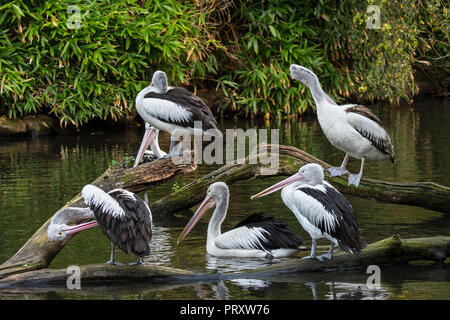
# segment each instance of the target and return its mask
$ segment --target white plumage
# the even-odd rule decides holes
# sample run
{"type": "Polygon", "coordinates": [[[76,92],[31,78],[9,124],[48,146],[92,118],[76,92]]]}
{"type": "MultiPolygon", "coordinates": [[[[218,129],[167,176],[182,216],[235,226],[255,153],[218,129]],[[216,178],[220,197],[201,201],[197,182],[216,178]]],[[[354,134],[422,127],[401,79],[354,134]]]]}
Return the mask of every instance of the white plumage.
{"type": "Polygon", "coordinates": [[[334,245],[339,245],[341,249],[352,254],[357,254],[366,246],[360,239],[356,218],[351,204],[332,186],[324,180],[323,168],[317,164],[312,163],[306,165],[299,169],[298,173],[266,189],[251,198],[261,197],[282,189],[281,196],[284,203],[294,214],[306,232],[308,232],[312,239],[312,245],[311,254],[306,258],[316,258],[320,260],[324,258],[331,259],[334,245]],[[315,251],[316,245],[316,241],[322,238],[328,239],[331,243],[331,248],[327,254],[320,256],[316,256],[315,251]]]}
{"type": "Polygon", "coordinates": [[[94,205],[92,206],[100,207],[103,212],[111,215],[114,217],[124,216],[126,214],[115,199],[114,199],[107,193],[95,186],[91,184],[84,186],[81,192],[83,199],[88,206],[94,205]]]}
{"type": "MultiPolygon", "coordinates": [[[[175,152],[175,144],[180,138],[182,141],[184,135],[201,134],[222,135],[217,129],[217,123],[211,111],[204,101],[189,91],[183,88],[168,86],[166,73],[157,70],[153,75],[151,85],[140,91],[136,97],[136,110],[145,121],[154,128],[170,133],[171,137],[171,143],[169,153],[163,157],[170,157],[181,148],[181,143],[179,148],[175,152]]],[[[140,150],[147,141],[143,139],[140,150]]],[[[141,159],[137,156],[136,166],[141,159]]],[[[142,156],[143,151],[138,155],[142,156]]]]}
{"type": "Polygon", "coordinates": [[[359,174],[350,174],[349,179],[349,185],[353,184],[358,188],[363,171],[365,159],[378,160],[389,160],[395,163],[393,147],[389,136],[386,131],[382,126],[380,120],[367,108],[359,105],[351,104],[340,106],[335,103],[322,89],[316,75],[310,70],[301,66],[291,64],[290,71],[293,78],[300,81],[308,87],[309,87],[317,108],[317,117],[320,125],[325,135],[332,145],[346,153],[346,155],[340,167],[333,167],[328,169],[332,177],[348,173],[346,166],[350,156],[354,158],[361,159],[361,168],[359,174]]]}
{"type": "Polygon", "coordinates": [[[184,229],[178,241],[179,242],[185,237],[199,220],[200,218],[209,208],[216,207],[208,225],[207,241],[206,246],[207,253],[213,256],[224,257],[259,257],[263,258],[284,257],[292,254],[298,251],[302,240],[298,235],[283,222],[276,220],[271,217],[265,217],[261,214],[254,214],[248,217],[232,229],[224,233],[221,232],[221,225],[226,215],[228,209],[229,195],[229,191],[227,185],[222,182],[216,182],[209,187],[207,196],[184,229]]]}

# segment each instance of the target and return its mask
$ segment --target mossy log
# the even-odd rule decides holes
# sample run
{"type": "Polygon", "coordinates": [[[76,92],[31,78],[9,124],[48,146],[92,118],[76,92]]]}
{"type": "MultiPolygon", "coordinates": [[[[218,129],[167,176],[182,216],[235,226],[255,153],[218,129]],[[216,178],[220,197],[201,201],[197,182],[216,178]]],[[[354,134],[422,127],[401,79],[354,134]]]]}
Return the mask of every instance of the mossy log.
{"type": "MultiPolygon", "coordinates": [[[[326,179],[336,187],[340,192],[363,198],[385,202],[399,204],[417,206],[436,211],[450,213],[450,188],[431,182],[418,182],[404,183],[380,181],[363,177],[358,188],[348,185],[348,175],[331,178],[326,171],[326,179]]],[[[270,177],[270,175],[262,175],[261,170],[263,166],[259,161],[253,165],[248,159],[242,164],[234,163],[225,165],[214,171],[153,203],[150,207],[153,212],[163,212],[167,214],[190,208],[196,205],[203,199],[210,184],[220,181],[230,184],[239,180],[250,180],[258,178],[270,177]]],[[[280,176],[287,176],[296,173],[301,166],[311,162],[318,163],[328,169],[330,165],[295,147],[279,145],[279,169],[275,175],[280,176]]],[[[271,145],[267,145],[268,150],[272,149],[271,145]]]]}
{"type": "MultiPolygon", "coordinates": [[[[359,197],[400,204],[420,206],[426,208],[447,213],[450,212],[450,188],[433,183],[392,183],[362,178],[359,188],[349,187],[347,183],[347,176],[331,178],[333,185],[342,192],[359,197]]],[[[151,210],[153,215],[170,214],[193,207],[203,199],[209,185],[217,181],[222,181],[230,184],[236,181],[268,177],[261,174],[262,164],[257,160],[253,165],[251,158],[258,155],[251,155],[241,164],[237,163],[227,164],[216,170],[174,192],[150,205],[151,210]]],[[[176,175],[190,172],[196,169],[196,164],[184,164],[176,165],[169,159],[144,164],[132,169],[110,168],[92,183],[107,191],[117,187],[121,187],[134,192],[143,191],[176,175]]],[[[0,279],[12,274],[46,268],[52,260],[71,238],[57,243],[48,240],[46,231],[50,218],[25,244],[16,254],[0,266],[0,279]]],[[[279,155],[279,169],[276,174],[282,176],[294,174],[303,165],[311,162],[320,163],[325,169],[331,166],[300,149],[294,147],[280,145],[278,149],[279,155]]],[[[79,194],[65,206],[82,206],[82,200],[79,194]]],[[[268,149],[272,149],[271,145],[267,145],[268,149]]],[[[79,223],[84,221],[75,221],[72,223],[79,223]]],[[[327,173],[325,178],[330,179],[327,173]]]]}
{"type": "MultiPolygon", "coordinates": [[[[129,283],[133,281],[140,282],[145,281],[171,283],[183,283],[201,281],[213,281],[231,279],[254,278],[271,278],[311,273],[348,270],[365,268],[369,265],[376,265],[380,267],[406,263],[410,261],[419,260],[443,261],[450,256],[450,237],[436,237],[405,239],[401,239],[398,235],[370,244],[357,257],[343,252],[336,253],[331,260],[323,262],[313,259],[305,259],[293,258],[288,261],[261,268],[224,274],[218,273],[203,273],[147,264],[136,266],[113,266],[105,264],[86,265],[80,267],[80,276],[82,287],[90,283],[109,282],[119,283],[125,281],[129,283]]],[[[0,280],[0,291],[18,287],[54,285],[60,284],[66,286],[67,279],[72,274],[65,269],[43,269],[12,275],[0,280]]]]}
{"type": "MultiPolygon", "coordinates": [[[[104,173],[91,183],[106,191],[106,192],[119,187],[135,192],[143,191],[168,179],[180,174],[184,174],[191,172],[197,168],[196,163],[188,164],[175,164],[169,159],[163,159],[143,164],[134,168],[130,168],[126,169],[118,166],[110,166],[104,173]]],[[[46,268],[63,247],[71,240],[72,236],[60,242],[50,241],[47,236],[47,228],[53,216],[53,214],[31,237],[19,250],[18,252],[0,266],[0,279],[11,274],[20,273],[38,269],[46,268]]],[[[76,207],[84,207],[85,205],[79,193],[61,209],[69,206],[76,207]]],[[[71,221],[74,225],[85,221],[81,220],[79,221],[71,221]]]]}

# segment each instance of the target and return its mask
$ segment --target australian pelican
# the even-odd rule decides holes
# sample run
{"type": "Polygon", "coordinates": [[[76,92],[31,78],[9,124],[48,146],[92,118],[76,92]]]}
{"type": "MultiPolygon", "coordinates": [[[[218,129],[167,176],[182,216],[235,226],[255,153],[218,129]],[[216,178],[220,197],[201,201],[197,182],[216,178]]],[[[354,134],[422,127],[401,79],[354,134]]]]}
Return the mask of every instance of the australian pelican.
{"type": "Polygon", "coordinates": [[[116,189],[112,190],[107,193],[95,186],[91,185],[86,185],[82,190],[82,197],[89,208],[66,208],[57,213],[51,222],[48,228],[48,238],[55,241],[62,241],[69,235],[88,229],[99,226],[103,232],[111,241],[111,257],[107,264],[121,265],[114,260],[114,247],[118,247],[128,254],[133,253],[138,257],[136,264],[142,264],[142,257],[150,254],[150,248],[149,243],[152,237],[152,217],[150,209],[144,201],[135,194],[123,189],[116,189]],[[84,219],[95,218],[96,220],[72,226],[67,225],[67,221],[74,220],[75,216],[79,219],[84,219]]]}
{"type": "MultiPolygon", "coordinates": [[[[161,71],[156,71],[153,75],[151,84],[138,93],[136,100],[136,108],[141,117],[154,128],[167,132],[171,134],[171,142],[169,154],[164,157],[171,157],[174,153],[179,151],[180,147],[174,148],[179,137],[186,135],[210,133],[209,129],[217,129],[214,134],[218,134],[217,123],[210,109],[203,100],[184,88],[168,86],[168,81],[165,72],[161,71]],[[196,128],[194,124],[197,121],[201,123],[201,127],[196,128]]],[[[146,135],[141,145],[146,143],[146,135]]],[[[137,163],[140,163],[140,158],[136,157],[137,163]]],[[[154,137],[149,138],[154,140],[154,137]]]]}
{"type": "Polygon", "coordinates": [[[346,153],[345,157],[340,167],[333,167],[328,169],[332,177],[342,175],[348,172],[346,167],[350,157],[361,159],[361,166],[359,174],[350,174],[348,180],[350,185],[358,186],[363,173],[364,163],[365,159],[378,160],[389,160],[395,164],[393,147],[389,135],[383,127],[380,120],[367,108],[361,105],[349,104],[341,106],[337,105],[322,89],[317,77],[313,72],[306,68],[294,64],[290,66],[290,71],[293,78],[300,81],[310,89],[313,98],[316,104],[318,121],[325,135],[332,145],[346,153]]]}
{"type": "Polygon", "coordinates": [[[226,215],[229,202],[229,190],[227,185],[222,182],[215,182],[208,189],[206,197],[188,223],[179,238],[178,243],[182,241],[192,229],[209,208],[216,207],[208,225],[207,242],[206,247],[207,253],[213,256],[224,257],[260,257],[271,258],[284,257],[292,254],[298,251],[300,245],[303,241],[288,225],[271,217],[265,217],[261,214],[253,214],[242,221],[232,229],[222,234],[221,231],[221,225],[226,215]]]}
{"type": "Polygon", "coordinates": [[[338,245],[342,250],[352,254],[358,254],[366,245],[361,241],[355,214],[351,205],[342,194],[324,180],[323,168],[317,164],[312,163],[302,166],[297,173],[286,179],[251,197],[252,199],[264,196],[274,192],[282,188],[281,196],[284,203],[294,214],[302,226],[310,235],[312,239],[311,255],[304,258],[315,258],[321,261],[325,258],[331,259],[334,246],[338,245]],[[331,241],[331,246],[329,251],[326,255],[316,256],[315,252],[316,246],[316,241],[321,238],[325,238],[331,241]]]}

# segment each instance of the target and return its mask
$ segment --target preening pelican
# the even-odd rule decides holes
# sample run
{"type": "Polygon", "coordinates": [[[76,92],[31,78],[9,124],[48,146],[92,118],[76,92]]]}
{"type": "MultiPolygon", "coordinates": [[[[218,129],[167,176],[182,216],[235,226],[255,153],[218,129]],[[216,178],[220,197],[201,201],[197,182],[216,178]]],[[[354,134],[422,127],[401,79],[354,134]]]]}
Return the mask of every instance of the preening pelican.
{"type": "Polygon", "coordinates": [[[361,159],[361,166],[359,174],[350,174],[348,180],[350,185],[358,186],[363,173],[364,163],[365,159],[378,160],[389,160],[395,164],[393,147],[389,136],[386,131],[382,126],[381,121],[367,108],[361,105],[349,104],[341,106],[337,105],[322,89],[316,75],[311,70],[294,64],[290,66],[290,71],[293,78],[300,81],[308,87],[316,104],[318,121],[325,135],[332,145],[346,153],[345,157],[340,167],[333,167],[328,169],[332,177],[342,175],[348,172],[346,167],[350,157],[361,159]]]}
{"type": "Polygon", "coordinates": [[[152,237],[152,217],[150,209],[144,201],[135,194],[123,189],[116,189],[112,190],[107,193],[95,186],[91,185],[86,185],[82,190],[82,197],[89,208],[66,208],[57,212],[48,227],[48,238],[54,241],[62,241],[69,235],[88,229],[99,226],[103,232],[111,241],[111,257],[107,264],[121,265],[114,260],[114,248],[117,246],[128,254],[133,253],[138,257],[136,264],[142,264],[142,257],[148,255],[150,251],[149,243],[152,237]],[[95,218],[96,220],[68,227],[67,222],[76,219],[86,219],[95,218]]]}
{"type": "MultiPolygon", "coordinates": [[[[156,71],[153,75],[151,84],[140,92],[136,98],[136,108],[141,117],[154,128],[171,133],[171,143],[169,153],[166,157],[170,157],[181,149],[175,147],[178,137],[185,135],[200,134],[208,133],[207,130],[214,129],[218,132],[217,127],[217,123],[210,109],[203,100],[184,88],[168,86],[168,82],[166,74],[162,71],[156,71]],[[197,129],[193,126],[195,121],[201,122],[201,128],[197,129]]],[[[136,160],[138,164],[140,160],[138,156],[136,160]]],[[[140,150],[145,142],[143,140],[140,150]]]]}
{"type": "Polygon", "coordinates": [[[192,229],[209,208],[216,207],[208,225],[207,241],[206,248],[208,254],[220,257],[260,257],[271,258],[284,257],[292,254],[298,252],[302,239],[286,224],[271,217],[265,217],[261,214],[253,214],[242,221],[229,231],[221,234],[221,225],[227,213],[229,201],[229,190],[227,185],[222,182],[215,182],[208,189],[206,197],[186,226],[179,238],[178,243],[182,241],[192,229]]]}
{"type": "Polygon", "coordinates": [[[312,245],[311,254],[307,258],[315,258],[321,261],[325,258],[331,259],[334,246],[337,245],[344,251],[353,254],[358,254],[366,245],[361,241],[355,214],[351,205],[344,196],[340,193],[332,186],[324,180],[323,168],[318,164],[310,163],[300,168],[298,172],[290,177],[278,183],[251,197],[252,199],[264,196],[272,193],[282,188],[281,195],[283,202],[294,214],[302,226],[310,235],[312,239],[312,245]],[[331,246],[328,253],[320,256],[316,256],[316,241],[321,238],[325,238],[331,241],[331,246]]]}

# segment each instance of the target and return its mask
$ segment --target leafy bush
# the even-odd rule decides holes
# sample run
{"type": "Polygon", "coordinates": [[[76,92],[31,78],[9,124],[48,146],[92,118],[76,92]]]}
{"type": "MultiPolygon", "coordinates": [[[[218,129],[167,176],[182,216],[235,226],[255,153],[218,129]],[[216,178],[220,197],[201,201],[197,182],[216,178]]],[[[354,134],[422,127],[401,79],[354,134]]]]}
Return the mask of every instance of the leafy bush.
{"type": "Polygon", "coordinates": [[[305,66],[316,72],[325,90],[338,101],[343,97],[356,102],[372,102],[376,100],[386,100],[397,103],[400,99],[408,100],[419,91],[414,81],[414,64],[418,62],[416,58],[416,50],[420,43],[433,56],[440,61],[448,55],[448,31],[448,10],[440,0],[408,1],[376,1],[372,0],[362,1],[353,0],[338,2],[332,0],[295,2],[283,0],[241,2],[234,15],[233,30],[239,37],[231,41],[238,48],[235,53],[238,58],[238,66],[220,78],[219,85],[229,96],[233,109],[256,114],[298,115],[314,105],[308,91],[302,86],[290,79],[289,64],[295,63],[305,66]],[[367,11],[368,6],[374,4],[380,8],[380,29],[369,29],[366,24],[372,13],[367,11]],[[435,47],[441,48],[440,54],[435,50],[431,53],[430,38],[435,47]]]}
{"type": "Polygon", "coordinates": [[[373,0],[323,1],[253,0],[248,1],[216,0],[177,1],[173,0],[50,0],[46,2],[34,0],[22,1],[14,0],[0,6],[0,112],[11,117],[21,117],[30,113],[49,113],[60,119],[61,124],[82,124],[95,117],[116,119],[129,115],[134,108],[134,97],[149,81],[154,70],[159,69],[166,71],[173,84],[214,87],[224,92],[233,111],[250,115],[294,116],[304,112],[314,105],[309,91],[301,84],[291,79],[288,68],[291,63],[301,64],[316,72],[325,91],[338,101],[348,99],[358,103],[380,99],[392,101],[407,100],[418,92],[414,79],[414,65],[438,66],[448,71],[448,9],[441,0],[401,1],[373,0]],[[368,29],[366,23],[370,15],[365,11],[371,3],[380,7],[381,21],[380,29],[368,29]],[[80,28],[71,29],[76,15],[67,8],[76,4],[81,12],[80,28]]]}
{"type": "Polygon", "coordinates": [[[204,13],[199,13],[194,3],[169,0],[161,1],[147,1],[141,7],[137,0],[81,1],[68,0],[62,1],[21,1],[15,0],[0,7],[0,24],[2,28],[0,35],[0,112],[13,117],[21,117],[27,113],[49,112],[59,118],[62,124],[82,124],[95,117],[116,119],[130,113],[134,106],[134,98],[139,90],[150,81],[153,72],[157,68],[167,71],[173,83],[188,83],[191,75],[203,75],[217,68],[215,59],[207,54],[210,50],[218,45],[210,36],[205,24],[204,13]],[[77,16],[68,6],[78,5],[81,16],[81,28],[70,28],[75,25],[77,16]]]}

